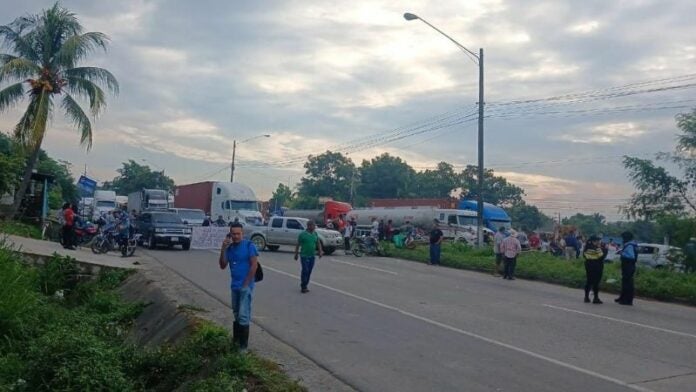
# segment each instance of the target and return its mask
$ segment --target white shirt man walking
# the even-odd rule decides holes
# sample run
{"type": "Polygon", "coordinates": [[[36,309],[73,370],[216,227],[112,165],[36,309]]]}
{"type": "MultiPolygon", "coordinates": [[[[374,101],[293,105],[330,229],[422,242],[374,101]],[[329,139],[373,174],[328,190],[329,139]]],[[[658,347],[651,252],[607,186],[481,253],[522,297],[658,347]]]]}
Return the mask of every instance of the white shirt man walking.
{"type": "Polygon", "coordinates": [[[511,235],[502,240],[500,250],[503,255],[504,259],[504,272],[503,279],[514,280],[514,275],[516,264],[516,259],[518,255],[521,251],[521,245],[519,241],[515,235],[511,235]]]}

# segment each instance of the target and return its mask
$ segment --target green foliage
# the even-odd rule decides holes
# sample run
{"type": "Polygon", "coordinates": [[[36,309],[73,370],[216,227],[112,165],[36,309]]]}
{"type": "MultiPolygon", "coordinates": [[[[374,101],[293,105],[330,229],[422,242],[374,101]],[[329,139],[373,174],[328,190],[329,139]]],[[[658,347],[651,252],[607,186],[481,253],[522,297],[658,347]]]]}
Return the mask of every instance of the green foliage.
{"type": "Polygon", "coordinates": [[[360,181],[359,190],[360,194],[368,198],[401,198],[409,196],[409,191],[415,178],[415,171],[405,162],[398,157],[394,157],[385,153],[368,161],[364,159],[359,170],[360,181]]]}
{"type": "Polygon", "coordinates": [[[575,226],[585,236],[603,234],[607,232],[607,226],[605,223],[605,217],[597,213],[589,215],[579,213],[562,220],[562,224],[575,226]]]}
{"type": "Polygon", "coordinates": [[[356,170],[355,166],[349,158],[340,153],[328,152],[315,156],[310,155],[307,161],[304,165],[305,170],[305,177],[302,178],[299,187],[298,196],[323,197],[330,197],[336,200],[342,201],[346,201],[350,200],[351,194],[351,183],[355,180],[356,170]]]}
{"type": "MultiPolygon", "coordinates": [[[[517,277],[558,284],[578,289],[584,287],[585,279],[584,261],[580,260],[570,262],[546,253],[532,252],[523,252],[518,258],[516,273],[517,277]]],[[[661,270],[639,268],[635,278],[635,282],[637,295],[660,300],[681,302],[696,306],[696,274],[687,274],[661,270]]],[[[442,247],[441,261],[443,265],[454,268],[480,271],[492,274],[495,264],[491,247],[480,249],[461,249],[457,244],[445,243],[442,247]]],[[[605,264],[602,287],[603,291],[616,292],[620,291],[620,269],[618,263],[605,264]]],[[[412,250],[406,249],[390,248],[391,253],[396,257],[422,262],[427,262],[429,258],[428,246],[421,246],[412,250]]]]}
{"type": "Polygon", "coordinates": [[[132,160],[122,163],[123,167],[116,171],[120,174],[111,181],[104,183],[102,189],[115,190],[118,194],[125,195],[146,188],[151,188],[169,190],[173,190],[175,186],[174,181],[159,171],[152,171],[149,166],[139,164],[132,160]]]}
{"type": "Polygon", "coordinates": [[[272,212],[282,207],[287,206],[293,201],[294,194],[290,187],[284,184],[280,183],[277,188],[273,193],[271,198],[269,202],[269,207],[272,212]]]}
{"type": "Polygon", "coordinates": [[[428,169],[424,171],[415,173],[415,180],[410,193],[415,197],[426,198],[447,198],[456,188],[460,187],[461,181],[461,175],[456,173],[452,165],[445,162],[440,162],[435,170],[428,169]]]}
{"type": "Polygon", "coordinates": [[[75,201],[79,199],[78,191],[75,180],[70,171],[71,164],[69,162],[61,160],[56,160],[48,156],[45,151],[41,150],[39,156],[36,166],[36,170],[43,174],[48,174],[54,176],[54,182],[52,186],[53,191],[56,187],[60,192],[60,203],[56,206],[50,204],[51,202],[49,197],[49,208],[59,208],[62,202],[71,201],[75,201]]]}
{"type": "Polygon", "coordinates": [[[77,286],[79,270],[75,259],[69,257],[65,257],[54,254],[39,271],[38,277],[38,281],[41,292],[45,295],[54,295],[56,291],[64,289],[72,291],[77,286]]]}
{"type": "MultiPolygon", "coordinates": [[[[495,176],[493,170],[489,169],[484,169],[484,188],[482,193],[484,202],[502,206],[509,206],[520,203],[524,194],[524,189],[507,182],[506,178],[499,176],[495,176]]],[[[468,165],[461,174],[462,187],[461,198],[466,199],[476,200],[478,196],[478,166],[468,165]]]]}
{"type": "Polygon", "coordinates": [[[40,228],[34,225],[10,220],[0,220],[0,233],[36,239],[41,239],[41,232],[40,228]]]}
{"type": "Polygon", "coordinates": [[[19,260],[19,254],[9,248],[4,239],[0,239],[0,337],[8,335],[22,328],[23,325],[30,324],[34,321],[33,315],[39,303],[39,296],[36,291],[37,279],[35,270],[26,267],[19,260]]]}
{"type": "Polygon", "coordinates": [[[0,132],[0,195],[14,191],[21,181],[21,171],[24,165],[22,153],[21,155],[20,150],[14,141],[5,134],[0,132]]]}
{"type": "Polygon", "coordinates": [[[523,200],[523,202],[517,203],[506,209],[506,211],[510,217],[515,227],[525,230],[533,230],[553,226],[553,220],[544,214],[535,206],[526,204],[523,200]]]}

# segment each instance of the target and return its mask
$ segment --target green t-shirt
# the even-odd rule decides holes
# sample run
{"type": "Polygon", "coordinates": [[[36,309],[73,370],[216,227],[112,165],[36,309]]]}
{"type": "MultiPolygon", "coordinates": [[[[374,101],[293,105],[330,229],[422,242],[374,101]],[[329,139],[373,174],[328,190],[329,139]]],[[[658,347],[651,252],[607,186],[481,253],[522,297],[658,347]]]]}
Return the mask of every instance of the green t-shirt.
{"type": "Polygon", "coordinates": [[[298,236],[298,242],[300,245],[300,255],[303,257],[308,257],[315,256],[317,248],[318,236],[316,232],[311,233],[304,231],[298,236]]]}

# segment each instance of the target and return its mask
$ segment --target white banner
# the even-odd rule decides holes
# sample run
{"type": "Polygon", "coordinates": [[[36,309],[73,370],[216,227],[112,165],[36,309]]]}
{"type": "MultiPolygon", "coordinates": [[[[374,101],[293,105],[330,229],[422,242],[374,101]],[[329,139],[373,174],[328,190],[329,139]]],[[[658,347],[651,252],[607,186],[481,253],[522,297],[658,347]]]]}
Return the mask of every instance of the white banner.
{"type": "Polygon", "coordinates": [[[195,226],[192,231],[191,248],[196,249],[220,249],[223,241],[230,230],[228,227],[204,226],[195,226]]]}

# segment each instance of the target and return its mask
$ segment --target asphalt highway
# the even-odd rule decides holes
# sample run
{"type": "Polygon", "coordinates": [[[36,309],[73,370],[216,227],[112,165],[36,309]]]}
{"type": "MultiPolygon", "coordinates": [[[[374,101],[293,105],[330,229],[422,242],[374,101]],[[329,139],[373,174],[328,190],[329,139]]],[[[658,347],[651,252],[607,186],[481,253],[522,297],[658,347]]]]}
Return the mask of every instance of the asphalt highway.
{"type": "MultiPolygon", "coordinates": [[[[601,295],[604,305],[583,304],[581,291],[543,283],[520,280],[508,281],[485,274],[431,266],[400,259],[346,256],[341,253],[317,260],[308,294],[301,294],[299,284],[299,262],[294,261],[288,247],[276,252],[262,252],[260,259],[266,278],[256,286],[252,315],[253,321],[356,389],[364,391],[696,391],[696,308],[637,299],[633,307],[618,306],[609,294],[601,295]]],[[[216,251],[194,251],[142,250],[217,298],[229,303],[229,273],[218,268],[216,251]]],[[[253,335],[249,345],[253,351],[253,335]]]]}

